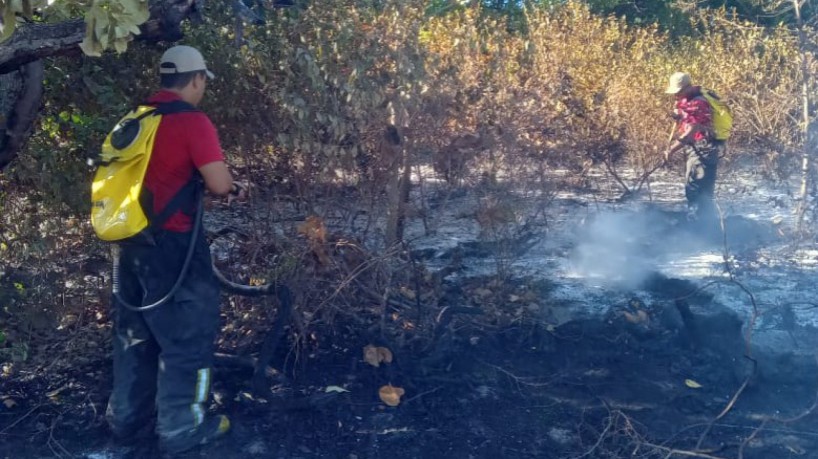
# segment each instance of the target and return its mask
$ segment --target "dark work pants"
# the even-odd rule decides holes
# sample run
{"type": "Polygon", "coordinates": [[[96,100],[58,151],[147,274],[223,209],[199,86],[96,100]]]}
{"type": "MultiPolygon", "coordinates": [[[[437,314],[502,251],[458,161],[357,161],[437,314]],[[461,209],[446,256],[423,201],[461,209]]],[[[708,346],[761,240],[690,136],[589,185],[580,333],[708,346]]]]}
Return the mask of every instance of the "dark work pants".
{"type": "MultiPolygon", "coordinates": [[[[157,433],[164,438],[187,434],[203,422],[208,394],[215,339],[219,326],[219,286],[213,274],[209,249],[204,236],[200,233],[186,276],[177,291],[168,302],[146,312],[136,312],[128,309],[113,298],[114,387],[108,405],[107,416],[114,433],[121,436],[128,436],[149,423],[155,410],[157,414],[157,433]]],[[[133,305],[150,304],[166,295],[176,281],[183,264],[190,241],[190,233],[164,232],[158,236],[156,246],[122,244],[119,271],[120,292],[123,299],[133,305]]]]}
{"type": "Polygon", "coordinates": [[[686,171],[685,194],[690,212],[698,219],[711,219],[716,217],[716,212],[714,198],[719,156],[723,153],[724,141],[698,141],[694,147],[690,146],[686,148],[687,158],[686,171]]]}

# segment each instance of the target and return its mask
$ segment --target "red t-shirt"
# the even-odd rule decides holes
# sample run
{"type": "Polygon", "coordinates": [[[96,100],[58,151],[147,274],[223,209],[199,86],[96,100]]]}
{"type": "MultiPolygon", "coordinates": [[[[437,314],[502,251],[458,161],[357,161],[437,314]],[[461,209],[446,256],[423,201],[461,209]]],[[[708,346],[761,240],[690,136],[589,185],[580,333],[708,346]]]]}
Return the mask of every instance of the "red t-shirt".
{"type": "MultiPolygon", "coordinates": [[[[194,172],[204,165],[218,161],[224,161],[224,156],[219,143],[217,132],[209,118],[203,112],[183,112],[163,116],[157,131],[152,154],[143,184],[153,195],[153,212],[158,214],[178,191],[192,179],[194,172]]],[[[190,231],[192,227],[192,218],[180,211],[170,217],[161,228],[169,231],[180,232],[190,231]]],[[[150,105],[182,99],[176,93],[162,90],[155,94],[147,101],[150,105]]]]}
{"type": "MultiPolygon", "coordinates": [[[[689,125],[698,124],[712,129],[712,117],[710,105],[700,92],[692,98],[687,98],[679,99],[676,103],[677,113],[682,117],[679,123],[679,132],[682,134],[689,125]]],[[[697,132],[694,136],[694,140],[701,140],[706,135],[701,132],[697,132]]]]}

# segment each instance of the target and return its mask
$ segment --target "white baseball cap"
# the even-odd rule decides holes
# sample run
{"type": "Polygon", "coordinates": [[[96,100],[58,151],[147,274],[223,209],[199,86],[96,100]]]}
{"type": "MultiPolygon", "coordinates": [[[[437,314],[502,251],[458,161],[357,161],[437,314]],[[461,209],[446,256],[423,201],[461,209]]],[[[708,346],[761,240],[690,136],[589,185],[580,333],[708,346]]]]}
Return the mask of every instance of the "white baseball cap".
{"type": "Polygon", "coordinates": [[[665,93],[670,94],[677,94],[683,89],[691,85],[691,80],[690,76],[686,73],[682,72],[676,72],[671,75],[669,79],[669,83],[665,93]]]}
{"type": "Polygon", "coordinates": [[[183,73],[197,71],[205,71],[208,78],[212,79],[216,76],[209,70],[208,70],[202,55],[197,49],[190,46],[180,45],[169,48],[163,53],[160,62],[159,74],[170,74],[183,73]]]}

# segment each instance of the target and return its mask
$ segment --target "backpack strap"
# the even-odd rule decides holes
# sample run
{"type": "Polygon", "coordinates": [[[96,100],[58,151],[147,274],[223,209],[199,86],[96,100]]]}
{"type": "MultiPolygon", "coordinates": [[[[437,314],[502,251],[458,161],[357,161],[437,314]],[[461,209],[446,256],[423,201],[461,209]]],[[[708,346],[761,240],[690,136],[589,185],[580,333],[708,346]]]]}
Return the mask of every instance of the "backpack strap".
{"type": "MultiPolygon", "coordinates": [[[[148,230],[155,233],[160,230],[170,217],[180,210],[187,214],[191,215],[195,214],[196,210],[201,203],[201,199],[203,195],[204,187],[201,176],[196,170],[193,177],[170,199],[161,212],[149,216],[149,225],[148,230]],[[192,208],[184,209],[185,205],[190,203],[194,204],[192,208]]],[[[196,112],[200,110],[190,104],[181,100],[174,100],[174,101],[159,103],[155,109],[146,114],[167,115],[178,113],[191,112],[196,112]]]]}
{"type": "Polygon", "coordinates": [[[141,105],[149,105],[157,107],[152,113],[159,115],[165,115],[186,112],[198,112],[199,110],[194,106],[182,100],[175,100],[167,102],[162,102],[157,104],[147,103],[141,105]]]}
{"type": "Polygon", "coordinates": [[[149,218],[150,223],[148,229],[152,232],[160,231],[169,218],[174,215],[177,211],[182,211],[190,215],[194,214],[198,206],[202,205],[201,200],[203,195],[204,187],[197,171],[195,177],[182,187],[171,199],[165,206],[160,213],[149,218]],[[193,202],[193,208],[185,209],[185,205],[193,202]]]}

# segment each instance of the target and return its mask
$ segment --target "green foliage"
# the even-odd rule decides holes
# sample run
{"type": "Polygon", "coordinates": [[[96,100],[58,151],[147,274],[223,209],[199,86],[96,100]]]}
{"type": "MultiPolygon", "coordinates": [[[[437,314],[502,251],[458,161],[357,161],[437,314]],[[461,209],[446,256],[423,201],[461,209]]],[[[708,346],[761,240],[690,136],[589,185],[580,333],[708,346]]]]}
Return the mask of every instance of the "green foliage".
{"type": "Polygon", "coordinates": [[[47,4],[47,0],[4,0],[0,2],[0,11],[2,11],[2,23],[0,31],[0,42],[9,38],[13,33],[16,27],[18,20],[18,15],[21,19],[30,20],[33,18],[33,14],[35,10],[41,8],[47,4]]]}
{"type": "MultiPolygon", "coordinates": [[[[26,343],[19,342],[15,342],[8,348],[0,348],[0,361],[7,360],[14,362],[23,362],[27,360],[29,356],[29,349],[26,343]]],[[[0,342],[0,346],[4,343],[0,342]]]]}
{"type": "Polygon", "coordinates": [[[0,42],[6,40],[13,34],[19,18],[30,21],[35,19],[40,20],[44,17],[49,20],[58,21],[81,15],[85,17],[86,29],[85,37],[80,47],[87,56],[100,56],[106,49],[112,49],[119,53],[124,53],[134,36],[140,34],[139,26],[149,19],[148,0],[93,0],[86,2],[79,0],[58,0],[54,2],[43,0],[2,0],[0,4],[3,20],[0,35],[0,42]]]}
{"type": "Polygon", "coordinates": [[[93,0],[93,1],[85,16],[86,32],[85,38],[80,46],[85,54],[91,56],[100,56],[104,50],[112,48],[119,53],[125,52],[130,41],[140,33],[139,26],[148,20],[150,15],[147,0],[93,0]]]}

